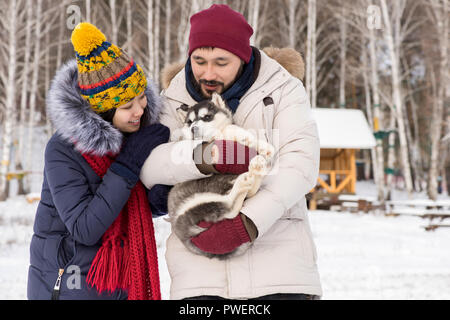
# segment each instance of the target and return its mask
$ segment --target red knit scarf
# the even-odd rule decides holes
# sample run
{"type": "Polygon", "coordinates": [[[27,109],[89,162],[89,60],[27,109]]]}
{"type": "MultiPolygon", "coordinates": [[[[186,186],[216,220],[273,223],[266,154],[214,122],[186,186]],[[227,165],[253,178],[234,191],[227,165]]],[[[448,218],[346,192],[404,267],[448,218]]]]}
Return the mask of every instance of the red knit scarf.
{"type": "MultiPolygon", "coordinates": [[[[112,292],[117,289],[124,289],[128,291],[128,300],[161,300],[157,255],[152,216],[146,191],[142,183],[138,182],[131,192],[129,199],[117,218],[102,237],[102,244],[93,261],[87,276],[87,283],[92,286],[96,286],[98,292],[108,291],[112,292]]],[[[83,156],[98,176],[103,177],[115,158],[109,155],[101,157],[83,153],[83,156]]]]}

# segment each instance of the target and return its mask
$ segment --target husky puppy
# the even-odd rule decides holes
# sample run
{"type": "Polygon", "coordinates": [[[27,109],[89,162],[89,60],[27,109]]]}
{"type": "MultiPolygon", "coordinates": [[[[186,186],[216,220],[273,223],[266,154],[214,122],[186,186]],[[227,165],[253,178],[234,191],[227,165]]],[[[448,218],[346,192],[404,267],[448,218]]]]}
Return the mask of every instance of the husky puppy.
{"type": "Polygon", "coordinates": [[[200,221],[215,222],[236,217],[242,208],[244,200],[256,194],[261,184],[263,178],[268,172],[268,164],[274,153],[274,148],[265,141],[258,141],[254,135],[244,129],[232,124],[232,114],[219,94],[214,93],[210,102],[207,100],[190,107],[183,107],[180,111],[184,119],[185,126],[171,136],[172,141],[187,139],[200,139],[204,141],[221,140],[230,140],[238,142],[251,148],[255,148],[258,153],[250,162],[248,172],[238,175],[215,175],[202,179],[189,181],[175,185],[169,193],[168,202],[168,219],[171,223],[173,231],[188,249],[196,254],[223,259],[238,255],[244,252],[250,244],[244,244],[232,252],[222,255],[217,255],[203,252],[191,243],[190,239],[205,230],[197,225],[200,221]]]}

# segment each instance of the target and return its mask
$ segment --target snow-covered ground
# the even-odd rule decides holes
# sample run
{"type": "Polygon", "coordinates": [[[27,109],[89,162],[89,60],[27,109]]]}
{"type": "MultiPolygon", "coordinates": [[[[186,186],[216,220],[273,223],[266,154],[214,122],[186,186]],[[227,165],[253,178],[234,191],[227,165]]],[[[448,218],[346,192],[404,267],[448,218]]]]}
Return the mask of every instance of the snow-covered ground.
{"type": "MultiPolygon", "coordinates": [[[[450,229],[444,228],[428,233],[422,228],[427,222],[417,217],[388,217],[372,214],[358,214],[324,211],[316,211],[309,214],[318,253],[318,263],[324,292],[323,299],[450,299],[450,229]]],[[[0,202],[0,299],[26,299],[26,287],[29,258],[29,243],[32,233],[32,226],[37,203],[29,204],[24,197],[14,197],[5,202],[0,202]]],[[[165,240],[170,230],[169,224],[162,219],[156,219],[155,224],[157,235],[162,295],[165,300],[169,298],[170,279],[164,262],[165,240]]],[[[374,184],[363,182],[357,185],[358,192],[363,195],[372,195],[374,191],[374,184]]],[[[403,192],[395,192],[394,199],[405,199],[403,192]]],[[[425,197],[419,194],[414,198],[425,197]]]]}

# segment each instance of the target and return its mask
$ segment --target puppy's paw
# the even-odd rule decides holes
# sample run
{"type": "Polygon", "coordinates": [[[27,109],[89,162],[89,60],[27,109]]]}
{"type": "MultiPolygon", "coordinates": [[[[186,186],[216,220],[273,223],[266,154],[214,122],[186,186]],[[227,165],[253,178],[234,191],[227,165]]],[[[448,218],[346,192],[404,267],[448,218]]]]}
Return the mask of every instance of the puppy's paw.
{"type": "Polygon", "coordinates": [[[262,156],[266,159],[272,159],[275,153],[275,150],[273,146],[264,141],[259,141],[258,143],[257,150],[258,154],[262,156]]]}
{"type": "Polygon", "coordinates": [[[255,178],[256,177],[248,172],[247,172],[240,175],[237,181],[238,185],[240,191],[250,191],[254,183],[255,178]]]}
{"type": "Polygon", "coordinates": [[[249,168],[249,174],[251,175],[258,176],[262,176],[267,174],[268,172],[267,162],[263,155],[257,155],[250,161],[249,168]]]}

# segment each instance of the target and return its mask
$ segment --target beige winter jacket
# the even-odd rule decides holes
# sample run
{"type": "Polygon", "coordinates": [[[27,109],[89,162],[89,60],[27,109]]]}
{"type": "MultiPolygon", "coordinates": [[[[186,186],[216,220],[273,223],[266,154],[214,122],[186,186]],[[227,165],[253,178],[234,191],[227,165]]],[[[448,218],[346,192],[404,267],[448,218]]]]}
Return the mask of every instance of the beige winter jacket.
{"type": "MultiPolygon", "coordinates": [[[[193,296],[212,295],[235,299],[256,297],[277,293],[298,293],[322,295],[321,285],[316,262],[316,251],[307,215],[305,195],[315,186],[318,174],[320,153],[317,129],[303,84],[276,61],[261,51],[261,64],[258,79],[242,98],[233,121],[242,128],[265,131],[262,137],[273,144],[278,153],[271,173],[264,180],[260,190],[254,197],[246,200],[241,211],[253,221],[258,230],[258,237],[245,254],[224,261],[202,257],[189,252],[173,233],[167,239],[166,258],[171,280],[171,299],[180,299],[193,296]]],[[[167,143],[155,149],[145,163],[141,173],[141,179],[148,188],[157,183],[172,185],[183,181],[205,177],[198,170],[192,159],[192,153],[197,144],[189,141],[167,143]]],[[[161,93],[166,99],[161,122],[173,130],[183,125],[175,110],[183,104],[191,105],[196,104],[185,88],[185,76],[184,69],[174,75],[173,79],[166,74],[167,87],[161,93]]],[[[298,63],[301,58],[295,51],[287,51],[277,59],[289,69],[291,62],[298,63]]],[[[298,77],[303,77],[303,70],[299,71],[298,77]]],[[[277,53],[270,52],[273,57],[277,53]]]]}

